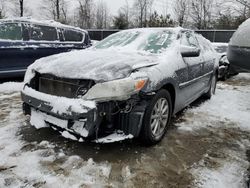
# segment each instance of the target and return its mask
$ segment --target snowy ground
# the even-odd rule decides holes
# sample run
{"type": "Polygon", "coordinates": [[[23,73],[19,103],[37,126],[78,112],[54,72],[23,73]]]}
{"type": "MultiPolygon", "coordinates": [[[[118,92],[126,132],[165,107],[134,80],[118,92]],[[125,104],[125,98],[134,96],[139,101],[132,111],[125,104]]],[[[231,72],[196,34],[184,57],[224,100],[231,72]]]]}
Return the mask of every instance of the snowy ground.
{"type": "Polygon", "coordinates": [[[250,156],[250,74],[242,74],[219,85],[216,96],[210,101],[199,100],[174,118],[174,123],[163,141],[154,147],[146,148],[140,145],[137,141],[104,145],[91,143],[80,143],[67,140],[49,128],[37,130],[30,125],[22,114],[20,95],[17,91],[22,87],[22,83],[8,83],[0,84],[0,187],[39,187],[44,188],[51,187],[55,188],[80,187],[174,187],[231,188],[243,188],[247,187],[248,172],[250,156]]]}

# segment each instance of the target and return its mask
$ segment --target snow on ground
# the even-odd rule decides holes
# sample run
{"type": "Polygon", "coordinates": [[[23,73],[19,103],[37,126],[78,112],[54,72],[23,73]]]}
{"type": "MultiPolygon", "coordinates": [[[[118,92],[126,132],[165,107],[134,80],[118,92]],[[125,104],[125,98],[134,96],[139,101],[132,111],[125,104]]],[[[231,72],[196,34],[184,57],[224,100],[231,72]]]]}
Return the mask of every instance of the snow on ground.
{"type": "Polygon", "coordinates": [[[110,143],[122,141],[128,139],[132,139],[133,137],[133,135],[126,135],[121,131],[120,133],[119,131],[114,133],[110,135],[109,135],[106,137],[95,140],[96,143],[110,143]]]}
{"type": "Polygon", "coordinates": [[[18,91],[22,91],[20,90],[22,89],[24,84],[19,82],[5,82],[7,83],[0,84],[0,92],[3,93],[9,93],[18,91]]]}
{"type": "MultiPolygon", "coordinates": [[[[0,84],[0,177],[0,187],[39,187],[43,188],[52,187],[115,187],[175,187],[222,188],[245,188],[249,164],[245,151],[250,149],[250,130],[249,126],[250,116],[250,74],[241,74],[225,82],[219,82],[217,93],[212,99],[190,107],[181,117],[182,121],[173,124],[179,128],[171,131],[161,143],[154,147],[145,149],[132,145],[127,146],[127,150],[114,145],[107,147],[107,150],[93,150],[94,154],[90,152],[92,147],[101,147],[99,146],[88,146],[83,143],[72,144],[73,148],[65,148],[66,139],[58,142],[50,142],[42,137],[42,141],[38,139],[41,131],[33,129],[22,114],[20,95],[17,91],[22,89],[22,83],[10,83],[0,84]],[[23,137],[27,128],[35,141],[29,141],[23,137]]],[[[46,130],[46,135],[52,134],[52,130],[46,130]]]]}
{"type": "Polygon", "coordinates": [[[246,170],[246,166],[250,165],[245,161],[241,161],[230,163],[226,163],[221,167],[219,169],[213,170],[215,169],[203,168],[202,170],[198,169],[193,170],[193,172],[197,177],[199,179],[196,184],[200,187],[205,188],[244,188],[246,185],[245,181],[247,177],[246,176],[245,172],[246,170]]]}
{"type": "Polygon", "coordinates": [[[85,160],[77,156],[65,156],[64,152],[55,152],[55,145],[51,144],[47,141],[43,141],[39,143],[27,143],[22,140],[22,136],[18,133],[21,127],[27,126],[25,119],[22,114],[21,103],[19,93],[9,94],[7,93],[10,92],[21,90],[22,83],[6,83],[0,85],[1,93],[1,101],[0,106],[1,110],[0,117],[1,118],[0,125],[0,187],[9,187],[13,188],[22,187],[52,187],[56,188],[69,187],[90,187],[97,187],[101,185],[105,185],[106,180],[109,176],[111,168],[110,164],[105,162],[97,164],[91,159],[85,160]],[[57,172],[48,169],[50,167],[56,165],[57,172]],[[30,147],[34,147],[31,150],[25,149],[30,147]],[[11,103],[8,97],[12,98],[11,103]]]}
{"type": "MultiPolygon", "coordinates": [[[[246,132],[250,135],[250,127],[249,123],[250,119],[250,74],[240,74],[230,80],[237,82],[237,85],[229,85],[225,83],[218,83],[216,94],[211,100],[205,102],[198,107],[194,107],[186,111],[183,118],[187,121],[177,124],[179,131],[193,132],[207,127],[214,128],[218,128],[218,122],[224,122],[226,126],[225,128],[232,128],[239,129],[246,132]],[[246,83],[241,87],[242,80],[246,83]]],[[[220,165],[218,168],[207,168],[201,164],[205,161],[201,160],[198,169],[195,165],[192,170],[193,175],[196,177],[196,186],[204,188],[242,188],[246,186],[246,174],[249,164],[247,161],[245,154],[250,145],[249,136],[248,139],[239,141],[245,144],[240,144],[242,152],[224,151],[230,155],[227,159],[217,160],[220,165]]],[[[208,156],[204,155],[204,159],[208,156]]]]}

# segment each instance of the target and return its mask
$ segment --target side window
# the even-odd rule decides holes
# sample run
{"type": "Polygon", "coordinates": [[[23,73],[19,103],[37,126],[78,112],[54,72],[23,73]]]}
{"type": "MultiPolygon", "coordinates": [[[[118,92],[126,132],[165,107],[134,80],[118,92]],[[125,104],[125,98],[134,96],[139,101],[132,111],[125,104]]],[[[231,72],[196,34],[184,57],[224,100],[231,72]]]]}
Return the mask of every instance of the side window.
{"type": "Polygon", "coordinates": [[[202,49],[204,52],[207,51],[213,51],[213,48],[210,42],[209,42],[201,36],[198,35],[197,38],[199,39],[200,45],[202,49]]]}
{"type": "Polygon", "coordinates": [[[64,38],[66,42],[81,42],[84,40],[83,36],[84,38],[84,34],[80,32],[67,29],[65,29],[64,32],[64,38]]]}
{"type": "Polygon", "coordinates": [[[47,26],[36,25],[32,25],[31,28],[31,34],[30,38],[31,40],[40,41],[58,41],[57,31],[56,28],[51,27],[47,26]]]}
{"type": "Polygon", "coordinates": [[[190,46],[190,44],[186,35],[186,33],[183,33],[182,36],[181,41],[181,45],[188,46],[190,46]]]}
{"type": "Polygon", "coordinates": [[[191,33],[187,32],[182,34],[181,44],[184,45],[188,46],[195,47],[199,48],[199,44],[197,38],[191,33]]]}
{"type": "Polygon", "coordinates": [[[22,25],[23,39],[24,41],[28,41],[30,36],[29,32],[30,30],[30,24],[28,23],[23,23],[22,25]]]}
{"type": "Polygon", "coordinates": [[[21,24],[15,23],[7,23],[3,24],[0,24],[0,39],[7,40],[22,40],[22,31],[21,24]]]}
{"type": "Polygon", "coordinates": [[[189,33],[187,33],[186,37],[187,35],[187,39],[191,46],[195,47],[199,47],[199,44],[196,38],[193,34],[189,33]]]}

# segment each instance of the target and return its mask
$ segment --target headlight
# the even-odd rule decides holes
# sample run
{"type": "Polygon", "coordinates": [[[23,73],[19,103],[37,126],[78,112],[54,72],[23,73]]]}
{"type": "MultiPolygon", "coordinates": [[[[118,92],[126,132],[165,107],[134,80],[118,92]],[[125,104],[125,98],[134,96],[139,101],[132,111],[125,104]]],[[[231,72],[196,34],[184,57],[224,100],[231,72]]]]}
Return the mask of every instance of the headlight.
{"type": "Polygon", "coordinates": [[[29,84],[31,80],[35,75],[35,72],[32,68],[28,67],[25,74],[24,81],[25,84],[29,84]]]}
{"type": "Polygon", "coordinates": [[[111,100],[126,100],[131,97],[130,96],[139,92],[146,84],[148,80],[147,78],[142,78],[134,79],[129,77],[124,79],[101,83],[95,85],[88,91],[86,95],[83,96],[83,99],[88,100],[104,101],[111,100]]]}

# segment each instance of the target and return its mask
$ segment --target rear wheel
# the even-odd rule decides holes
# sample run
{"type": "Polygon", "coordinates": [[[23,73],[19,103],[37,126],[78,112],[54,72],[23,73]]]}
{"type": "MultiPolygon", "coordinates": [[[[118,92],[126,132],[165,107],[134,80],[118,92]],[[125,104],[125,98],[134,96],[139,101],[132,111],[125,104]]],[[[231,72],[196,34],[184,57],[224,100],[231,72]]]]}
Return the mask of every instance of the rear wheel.
{"type": "Polygon", "coordinates": [[[209,90],[204,96],[209,99],[214,95],[215,95],[217,80],[217,74],[214,74],[211,80],[210,85],[210,89],[209,90]]]}
{"type": "Polygon", "coordinates": [[[166,90],[160,90],[153,98],[149,103],[149,104],[144,115],[143,124],[143,128],[141,133],[141,137],[144,142],[145,143],[151,145],[155,144],[161,141],[165,134],[167,130],[167,128],[170,122],[172,114],[172,106],[171,97],[168,91],[166,90]]]}

